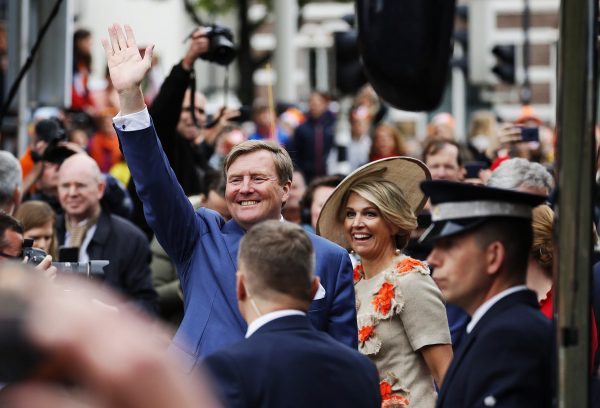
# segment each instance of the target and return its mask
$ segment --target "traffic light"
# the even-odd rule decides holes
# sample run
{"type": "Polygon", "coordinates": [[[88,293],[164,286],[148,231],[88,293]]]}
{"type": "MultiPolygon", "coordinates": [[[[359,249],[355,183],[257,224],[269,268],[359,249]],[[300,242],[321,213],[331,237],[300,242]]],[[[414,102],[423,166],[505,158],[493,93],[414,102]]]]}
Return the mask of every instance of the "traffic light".
{"type": "Polygon", "coordinates": [[[468,6],[464,5],[456,6],[453,38],[455,47],[453,56],[450,61],[452,67],[460,68],[466,77],[468,74],[469,67],[468,46],[469,37],[468,26],[469,28],[468,19],[469,15],[468,6]],[[460,44],[460,50],[458,53],[456,47],[460,44]]]}
{"type": "Polygon", "coordinates": [[[515,84],[515,45],[495,45],[492,50],[492,52],[496,58],[496,65],[492,68],[492,72],[498,77],[500,81],[509,84],[515,84]]]}
{"type": "Polygon", "coordinates": [[[367,82],[360,59],[357,40],[359,36],[355,30],[347,31],[334,33],[335,61],[335,84],[338,91],[342,94],[354,94],[367,82]]]}

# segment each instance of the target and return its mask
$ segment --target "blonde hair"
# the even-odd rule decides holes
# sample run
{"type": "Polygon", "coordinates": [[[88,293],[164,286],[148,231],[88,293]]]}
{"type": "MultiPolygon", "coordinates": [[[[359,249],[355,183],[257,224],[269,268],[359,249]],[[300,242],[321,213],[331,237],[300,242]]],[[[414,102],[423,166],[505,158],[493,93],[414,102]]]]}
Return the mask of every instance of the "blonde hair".
{"type": "Polygon", "coordinates": [[[388,123],[381,123],[374,129],[372,138],[373,142],[371,145],[370,156],[372,158],[376,155],[380,155],[380,152],[376,151],[375,140],[377,136],[377,132],[381,130],[386,131],[391,135],[395,143],[396,150],[395,154],[399,156],[406,155],[407,151],[405,144],[403,135],[398,128],[388,123]]]}
{"type": "Polygon", "coordinates": [[[469,139],[478,135],[485,135],[489,137],[494,136],[496,131],[497,121],[495,115],[490,111],[485,110],[481,110],[474,113],[471,119],[469,134],[469,139]]]}
{"type": "Polygon", "coordinates": [[[553,237],[554,213],[550,207],[546,205],[541,205],[533,209],[532,218],[533,242],[530,254],[541,267],[546,275],[551,276],[552,274],[554,248],[553,237]]]}
{"type": "Polygon", "coordinates": [[[53,230],[52,239],[48,252],[55,260],[57,256],[57,237],[54,231],[56,215],[52,208],[46,202],[33,200],[22,203],[15,214],[15,218],[19,220],[22,224],[24,233],[32,229],[45,226],[49,222],[51,222],[53,230]]]}
{"type": "Polygon", "coordinates": [[[387,223],[399,229],[395,237],[396,241],[396,247],[400,249],[404,248],[408,243],[412,231],[417,228],[417,218],[406,199],[401,189],[394,183],[384,178],[377,176],[371,176],[360,180],[350,187],[344,198],[338,217],[343,220],[348,196],[353,192],[359,195],[376,206],[387,223]]]}

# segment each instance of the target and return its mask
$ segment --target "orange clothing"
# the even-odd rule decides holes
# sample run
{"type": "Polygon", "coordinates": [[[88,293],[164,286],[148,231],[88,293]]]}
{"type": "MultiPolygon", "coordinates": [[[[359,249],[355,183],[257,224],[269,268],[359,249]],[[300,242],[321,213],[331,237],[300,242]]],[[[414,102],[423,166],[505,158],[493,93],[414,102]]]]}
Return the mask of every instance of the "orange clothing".
{"type": "Polygon", "coordinates": [[[107,134],[98,132],[93,135],[90,141],[89,150],[89,154],[97,163],[103,173],[107,173],[111,167],[122,160],[122,155],[119,146],[118,137],[114,134],[107,134]]]}
{"type": "Polygon", "coordinates": [[[32,158],[31,155],[31,148],[27,147],[26,151],[24,153],[20,158],[20,162],[22,170],[22,176],[24,180],[30,172],[33,168],[35,163],[34,163],[32,158]]]}

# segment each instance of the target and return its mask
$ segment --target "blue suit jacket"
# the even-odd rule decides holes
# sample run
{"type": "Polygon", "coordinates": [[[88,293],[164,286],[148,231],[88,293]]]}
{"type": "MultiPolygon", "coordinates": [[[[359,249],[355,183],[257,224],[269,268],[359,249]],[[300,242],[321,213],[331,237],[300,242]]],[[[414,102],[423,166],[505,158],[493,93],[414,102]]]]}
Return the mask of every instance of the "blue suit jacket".
{"type": "MultiPolygon", "coordinates": [[[[145,217],[155,233],[159,242],[176,265],[184,295],[184,317],[173,341],[173,349],[181,352],[182,358],[190,363],[190,370],[199,358],[243,338],[247,327],[237,307],[235,276],[239,243],[245,232],[233,219],[227,222],[216,212],[205,209],[194,210],[179,184],[163,152],[153,127],[125,133],[117,129],[125,157],[144,208],[145,217]]],[[[316,271],[326,292],[324,298],[312,302],[309,312],[309,317],[315,328],[328,332],[334,338],[352,347],[357,348],[357,333],[355,304],[351,262],[346,250],[318,236],[310,235],[316,255],[316,271]]]]}
{"type": "Polygon", "coordinates": [[[227,407],[235,408],[248,407],[277,407],[295,408],[344,407],[379,408],[381,405],[378,373],[372,362],[358,352],[338,343],[325,334],[314,329],[307,318],[303,316],[289,316],[274,320],[261,327],[247,339],[208,356],[205,361],[205,366],[214,379],[227,407]]]}
{"type": "Polygon", "coordinates": [[[438,397],[437,407],[475,407],[492,406],[493,401],[497,407],[550,407],[552,398],[552,382],[553,334],[550,321],[540,311],[535,293],[525,289],[509,295],[497,302],[478,322],[471,333],[464,335],[447,372],[438,397]]]}

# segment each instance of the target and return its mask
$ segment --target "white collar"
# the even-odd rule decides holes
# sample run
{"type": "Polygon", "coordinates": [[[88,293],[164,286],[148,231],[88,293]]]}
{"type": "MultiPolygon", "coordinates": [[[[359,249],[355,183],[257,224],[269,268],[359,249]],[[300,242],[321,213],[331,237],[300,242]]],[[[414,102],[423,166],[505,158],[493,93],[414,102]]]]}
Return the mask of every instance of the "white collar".
{"type": "Polygon", "coordinates": [[[291,309],[285,309],[268,313],[263,315],[256,319],[249,325],[246,333],[245,338],[249,338],[253,333],[266,324],[276,319],[284,317],[297,315],[304,316],[307,314],[299,310],[291,309]]]}
{"type": "Polygon", "coordinates": [[[503,298],[513,293],[524,290],[529,289],[524,285],[517,285],[504,290],[489,299],[477,308],[473,314],[471,320],[468,324],[466,328],[466,332],[470,333],[478,322],[489,310],[495,304],[503,298]]]}

